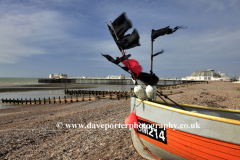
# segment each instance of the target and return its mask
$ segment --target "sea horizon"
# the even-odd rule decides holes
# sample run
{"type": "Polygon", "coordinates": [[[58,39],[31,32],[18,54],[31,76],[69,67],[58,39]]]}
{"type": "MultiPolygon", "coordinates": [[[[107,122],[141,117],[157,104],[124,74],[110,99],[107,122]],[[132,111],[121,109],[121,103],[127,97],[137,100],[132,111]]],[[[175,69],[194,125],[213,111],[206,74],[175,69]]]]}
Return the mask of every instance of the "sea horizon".
{"type": "MultiPolygon", "coordinates": [[[[2,99],[10,98],[13,99],[19,99],[24,98],[22,99],[28,98],[26,99],[33,98],[31,99],[36,98],[36,99],[41,98],[41,99],[46,98],[61,97],[68,96],[64,94],[64,89],[61,88],[57,89],[53,87],[52,89],[51,86],[45,90],[31,90],[27,91],[21,90],[23,91],[18,90],[14,91],[0,92],[0,109],[2,109],[20,107],[21,105],[5,103],[2,103],[2,99]]],[[[0,88],[21,88],[29,88],[29,86],[34,85],[39,85],[39,87],[45,83],[38,83],[38,78],[20,78],[4,77],[0,77],[0,88]]],[[[127,91],[134,87],[133,85],[109,85],[99,84],[99,87],[95,88],[96,84],[78,84],[84,88],[83,90],[87,90],[106,91],[127,91]],[[84,86],[89,85],[93,87],[85,88],[84,86]]],[[[72,84],[68,84],[68,85],[72,85],[72,84]]],[[[73,84],[73,85],[77,85],[75,84],[73,84]]]]}
{"type": "Polygon", "coordinates": [[[18,77],[13,78],[11,77],[0,77],[0,87],[3,86],[14,86],[18,85],[33,84],[38,84],[38,78],[28,78],[20,77],[22,78],[18,77]]]}

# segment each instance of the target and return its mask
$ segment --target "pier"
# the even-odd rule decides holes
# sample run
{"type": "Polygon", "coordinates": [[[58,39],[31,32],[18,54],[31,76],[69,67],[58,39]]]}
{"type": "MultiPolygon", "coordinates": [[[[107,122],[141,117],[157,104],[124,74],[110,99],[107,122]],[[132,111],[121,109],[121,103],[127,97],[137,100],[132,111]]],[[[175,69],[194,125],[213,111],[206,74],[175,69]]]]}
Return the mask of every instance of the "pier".
{"type": "Polygon", "coordinates": [[[68,78],[39,78],[38,81],[38,83],[76,83],[76,79],[68,78]]]}
{"type": "MultiPolygon", "coordinates": [[[[134,85],[131,78],[121,79],[117,79],[99,78],[40,78],[39,80],[38,78],[38,83],[68,83],[85,84],[105,84],[122,85],[134,85]]],[[[203,81],[187,80],[169,79],[159,79],[158,84],[159,85],[174,85],[188,83],[205,82],[203,81]]]]}
{"type": "Polygon", "coordinates": [[[38,83],[70,83],[87,84],[114,84],[129,85],[133,84],[132,80],[130,79],[115,79],[93,78],[56,78],[58,79],[52,78],[40,78],[39,80],[38,78],[38,83]]]}

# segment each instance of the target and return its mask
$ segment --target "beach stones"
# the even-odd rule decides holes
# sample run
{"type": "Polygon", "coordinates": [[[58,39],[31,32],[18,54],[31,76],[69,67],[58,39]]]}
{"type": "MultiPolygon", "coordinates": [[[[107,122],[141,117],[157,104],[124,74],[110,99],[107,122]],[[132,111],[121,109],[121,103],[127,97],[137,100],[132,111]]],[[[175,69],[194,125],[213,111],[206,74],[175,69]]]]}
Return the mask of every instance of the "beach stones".
{"type": "Polygon", "coordinates": [[[134,88],[134,92],[139,99],[147,99],[147,97],[146,93],[144,89],[141,85],[136,85],[134,88]]]}

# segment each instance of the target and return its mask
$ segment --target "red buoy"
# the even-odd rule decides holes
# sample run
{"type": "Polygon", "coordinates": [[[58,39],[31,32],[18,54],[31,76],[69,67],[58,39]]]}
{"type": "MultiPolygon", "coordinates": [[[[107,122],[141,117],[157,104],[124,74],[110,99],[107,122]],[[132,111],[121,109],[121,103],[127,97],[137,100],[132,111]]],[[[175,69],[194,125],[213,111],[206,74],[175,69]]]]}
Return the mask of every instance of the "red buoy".
{"type": "Polygon", "coordinates": [[[137,124],[138,124],[137,118],[133,111],[132,112],[125,120],[125,124],[126,124],[128,128],[137,128],[137,124]]]}

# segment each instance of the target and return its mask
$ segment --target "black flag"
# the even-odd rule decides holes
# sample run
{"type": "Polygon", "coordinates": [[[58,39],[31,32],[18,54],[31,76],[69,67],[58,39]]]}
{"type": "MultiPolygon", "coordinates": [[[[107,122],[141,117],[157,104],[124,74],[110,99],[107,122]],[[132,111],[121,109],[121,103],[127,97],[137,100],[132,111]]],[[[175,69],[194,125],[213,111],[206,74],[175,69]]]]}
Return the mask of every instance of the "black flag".
{"type": "Polygon", "coordinates": [[[103,55],[102,53],[102,57],[103,56],[109,60],[111,62],[117,65],[121,62],[127,59],[131,56],[130,54],[126,55],[123,56],[119,58],[118,56],[116,59],[116,60],[112,58],[112,57],[108,55],[103,55]]]}
{"type": "Polygon", "coordinates": [[[132,28],[132,24],[130,20],[126,18],[125,14],[127,13],[123,12],[118,18],[116,18],[112,24],[113,28],[112,28],[108,25],[107,25],[112,36],[120,51],[127,49],[134,48],[132,47],[140,46],[139,42],[139,38],[140,38],[138,33],[136,29],[130,34],[128,34],[124,36],[125,32],[129,29],[132,28]],[[115,30],[115,34],[114,32],[115,30]]]}
{"type": "Polygon", "coordinates": [[[113,30],[112,29],[109,25],[107,25],[110,32],[115,42],[117,41],[117,39],[115,35],[113,30]]]}
{"type": "MultiPolygon", "coordinates": [[[[140,72],[138,76],[134,73],[134,74],[137,78],[138,79],[148,84],[149,85],[156,86],[159,80],[159,78],[154,74],[142,72],[140,72]]],[[[128,67],[120,67],[127,72],[129,71],[128,67]]]]}
{"type": "Polygon", "coordinates": [[[125,33],[128,29],[132,28],[132,24],[130,20],[126,18],[125,14],[126,14],[125,12],[123,13],[117,18],[116,18],[112,24],[116,34],[118,38],[119,38],[123,37],[125,33]]]}
{"type": "Polygon", "coordinates": [[[107,24],[109,30],[111,35],[112,35],[113,38],[120,51],[123,50],[118,46],[117,42],[117,39],[114,32],[111,27],[107,24]]]}
{"type": "Polygon", "coordinates": [[[150,74],[143,72],[141,72],[137,78],[143,81],[144,82],[145,82],[150,85],[154,86],[157,85],[157,84],[159,80],[159,78],[154,74],[150,74]]]}
{"type": "Polygon", "coordinates": [[[120,48],[121,46],[123,50],[129,49],[137,46],[140,46],[139,42],[139,38],[140,38],[137,30],[135,28],[132,33],[127,35],[126,35],[117,41],[117,44],[120,48]]]}
{"type": "Polygon", "coordinates": [[[162,36],[166,34],[171,34],[180,28],[185,28],[181,26],[177,26],[173,29],[170,28],[170,26],[167,26],[167,27],[157,30],[152,29],[151,40],[154,41],[154,39],[155,39],[160,36],[162,36]]]}
{"type": "Polygon", "coordinates": [[[127,72],[129,71],[128,67],[120,67],[127,72]]]}
{"type": "Polygon", "coordinates": [[[163,49],[161,52],[155,53],[156,54],[152,55],[152,58],[158,55],[163,53],[164,51],[163,49]]]}

